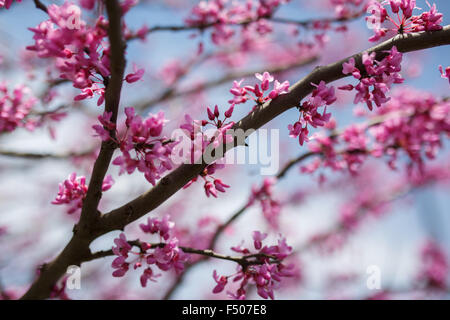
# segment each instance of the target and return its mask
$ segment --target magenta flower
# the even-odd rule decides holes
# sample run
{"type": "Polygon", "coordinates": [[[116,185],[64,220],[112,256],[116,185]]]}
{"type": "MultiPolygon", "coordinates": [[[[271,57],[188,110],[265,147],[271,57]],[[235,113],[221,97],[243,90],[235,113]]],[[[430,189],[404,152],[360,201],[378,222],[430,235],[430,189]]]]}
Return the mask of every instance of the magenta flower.
{"type": "Polygon", "coordinates": [[[167,240],[168,240],[170,236],[170,232],[173,228],[175,224],[173,223],[175,222],[169,221],[170,217],[169,215],[165,215],[162,220],[160,220],[156,218],[148,218],[147,224],[140,224],[140,226],[143,232],[152,234],[159,233],[162,239],[167,240]]]}
{"type": "Polygon", "coordinates": [[[228,282],[228,278],[224,276],[221,276],[219,277],[216,270],[214,270],[213,273],[213,277],[217,284],[214,288],[213,291],[214,295],[223,291],[228,282]]]}
{"type": "MultiPolygon", "coordinates": [[[[67,204],[71,205],[67,212],[69,214],[75,213],[81,209],[83,204],[83,201],[86,195],[88,188],[86,184],[86,180],[84,176],[77,177],[76,173],[74,171],[64,182],[59,184],[59,191],[56,198],[50,203],[57,205],[67,204]]],[[[110,189],[114,181],[110,175],[107,175],[104,180],[102,187],[102,191],[106,191],[110,189]]]]}
{"type": "Polygon", "coordinates": [[[98,116],[98,119],[101,124],[102,125],[94,125],[92,126],[94,130],[95,130],[97,134],[102,140],[103,141],[107,141],[111,139],[110,132],[111,130],[115,130],[116,126],[112,121],[111,123],[112,112],[108,112],[104,111],[103,115],[98,116]]]}
{"type": "Polygon", "coordinates": [[[338,89],[352,91],[354,88],[357,92],[354,101],[355,104],[363,100],[371,111],[373,108],[373,102],[378,108],[390,99],[385,95],[390,89],[391,85],[395,83],[402,83],[403,79],[399,73],[401,71],[402,53],[401,54],[394,45],[388,52],[389,53],[384,59],[379,62],[375,60],[375,54],[373,53],[364,52],[362,58],[362,62],[366,71],[367,76],[361,79],[361,72],[354,66],[355,62],[352,57],[348,62],[343,64],[343,74],[347,74],[351,73],[359,82],[356,86],[350,85],[342,86],[338,89]]]}
{"type": "Polygon", "coordinates": [[[267,239],[267,233],[262,233],[258,231],[254,231],[253,234],[254,243],[255,249],[260,250],[262,246],[262,242],[266,237],[267,239]]]}
{"type": "Polygon", "coordinates": [[[267,72],[264,72],[262,75],[258,73],[254,76],[261,81],[261,84],[256,84],[252,86],[248,85],[248,86],[241,87],[243,80],[239,81],[240,82],[234,81],[233,86],[230,90],[234,97],[233,99],[228,101],[231,104],[239,104],[244,103],[248,100],[254,100],[259,103],[263,103],[268,100],[273,99],[280,95],[288,92],[289,88],[289,82],[285,80],[282,84],[267,72]],[[274,81],[274,88],[269,93],[265,98],[264,96],[266,91],[269,90],[270,83],[274,81]]]}
{"type": "Polygon", "coordinates": [[[23,127],[33,131],[36,125],[33,120],[28,117],[32,109],[36,104],[38,100],[31,94],[31,90],[27,87],[22,85],[16,86],[12,92],[9,91],[4,82],[0,82],[0,134],[4,132],[10,132],[19,127],[23,127]]]}
{"type": "Polygon", "coordinates": [[[441,77],[445,79],[448,79],[450,84],[450,66],[445,69],[445,73],[442,66],[439,66],[439,70],[441,74],[441,77]]]}
{"type": "MultiPolygon", "coordinates": [[[[237,272],[233,277],[233,282],[240,282],[239,287],[235,293],[228,292],[229,296],[234,299],[245,299],[246,293],[246,287],[250,284],[255,284],[258,295],[265,299],[269,298],[274,299],[274,289],[278,288],[281,281],[286,277],[292,277],[294,273],[291,265],[287,266],[283,264],[283,260],[292,253],[292,247],[288,246],[284,238],[279,239],[278,244],[271,246],[266,246],[262,247],[262,242],[268,235],[256,231],[252,234],[255,242],[255,247],[261,247],[255,255],[262,254],[256,258],[258,263],[251,265],[244,269],[239,265],[237,272]],[[274,263],[269,256],[277,259],[277,263],[274,263]]],[[[214,269],[213,277],[217,284],[213,290],[213,294],[223,291],[228,281],[228,277],[218,276],[214,269]]],[[[232,250],[244,254],[248,254],[252,252],[248,249],[240,246],[238,247],[233,247],[232,250]]]]}
{"type": "Polygon", "coordinates": [[[144,74],[145,70],[145,69],[142,68],[140,69],[139,70],[135,64],[133,64],[133,73],[128,74],[125,78],[125,81],[129,83],[132,83],[137,81],[141,79],[144,74]]]}
{"type": "MultiPolygon", "coordinates": [[[[60,6],[52,4],[47,7],[50,19],[41,23],[37,27],[29,29],[34,33],[33,37],[35,44],[27,47],[28,50],[35,51],[39,57],[46,58],[54,58],[56,68],[59,70],[61,78],[70,80],[75,88],[83,91],[75,97],[76,101],[91,98],[95,95],[99,96],[98,102],[99,106],[104,100],[104,93],[105,89],[102,79],[110,75],[109,48],[103,46],[106,42],[102,41],[107,37],[107,22],[103,16],[99,17],[94,26],[89,26],[81,18],[81,9],[77,6],[69,2],[66,2],[60,6]]],[[[89,8],[94,4],[85,0],[82,5],[89,8]]]]}
{"type": "Polygon", "coordinates": [[[336,101],[335,90],[333,86],[327,87],[325,82],[321,81],[318,85],[314,84],[310,84],[315,87],[316,87],[307,101],[303,102],[300,108],[300,117],[298,121],[292,125],[288,126],[290,137],[298,137],[300,146],[301,145],[308,140],[308,133],[309,135],[308,124],[315,128],[325,126],[331,118],[331,113],[326,113],[326,106],[331,104],[336,101]],[[324,108],[323,112],[319,114],[318,109],[323,106],[324,108]]]}
{"type": "Polygon", "coordinates": [[[287,81],[282,82],[284,83],[279,83],[278,80],[275,80],[274,85],[274,89],[269,93],[269,97],[270,99],[274,99],[278,96],[282,94],[288,93],[289,89],[289,82],[287,81]]]}
{"type": "Polygon", "coordinates": [[[413,16],[413,9],[420,9],[416,7],[416,0],[392,0],[380,2],[376,0],[371,0],[368,7],[372,16],[366,17],[366,21],[370,24],[370,27],[374,30],[375,34],[368,39],[371,41],[377,41],[386,35],[387,32],[391,30],[400,34],[423,31],[432,31],[441,30],[442,14],[437,12],[436,6],[434,3],[428,12],[424,12],[419,16],[413,16]],[[391,17],[385,7],[389,3],[391,10],[394,15],[391,17]],[[387,20],[392,25],[384,27],[383,26],[387,20]]]}
{"type": "Polygon", "coordinates": [[[269,74],[271,73],[265,72],[264,71],[263,75],[256,73],[255,76],[257,79],[261,81],[261,89],[264,91],[268,90],[270,82],[274,81],[274,77],[269,74]]]}
{"type": "Polygon", "coordinates": [[[359,69],[358,70],[355,66],[355,60],[354,58],[350,58],[348,62],[344,62],[343,65],[343,74],[352,74],[356,79],[360,79],[361,77],[359,69]]]}
{"type": "MultiPolygon", "coordinates": [[[[122,154],[114,159],[112,163],[121,167],[120,174],[126,172],[130,174],[137,170],[144,173],[145,178],[152,184],[155,185],[156,181],[161,178],[161,174],[173,168],[173,164],[170,158],[172,150],[176,143],[171,141],[165,137],[161,136],[164,125],[167,121],[164,118],[164,113],[160,111],[157,115],[150,114],[145,120],[140,116],[135,114],[134,108],[129,107],[124,109],[127,117],[125,123],[127,130],[124,136],[120,136],[114,141],[118,144],[122,154]]],[[[108,138],[108,133],[103,130],[100,126],[95,126],[96,130],[102,138],[108,138]]],[[[101,121],[108,127],[108,120],[105,115],[101,121]]]]}
{"type": "MultiPolygon", "coordinates": [[[[0,8],[6,7],[4,8],[9,9],[13,1],[14,0],[0,0],[0,8]]],[[[16,2],[22,2],[22,0],[16,0],[16,2]]]]}

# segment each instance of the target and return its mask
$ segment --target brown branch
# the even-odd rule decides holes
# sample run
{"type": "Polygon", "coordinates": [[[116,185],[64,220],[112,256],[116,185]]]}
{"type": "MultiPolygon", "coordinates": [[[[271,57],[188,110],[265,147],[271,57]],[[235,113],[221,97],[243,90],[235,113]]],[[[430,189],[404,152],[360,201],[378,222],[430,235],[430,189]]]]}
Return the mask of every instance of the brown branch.
{"type": "MultiPolygon", "coordinates": [[[[90,256],[89,244],[100,235],[95,233],[94,229],[100,215],[97,209],[102,194],[101,189],[105,174],[109,166],[115,147],[112,143],[102,142],[100,153],[94,165],[86,197],[84,201],[79,223],[74,228],[74,233],[72,238],[63,251],[51,262],[41,269],[40,275],[21,299],[40,299],[47,298],[56,282],[66,270],[69,265],[79,265],[90,256]]],[[[117,119],[120,96],[124,73],[125,65],[125,49],[126,45],[123,39],[121,17],[122,11],[118,0],[105,0],[105,4],[109,20],[108,35],[110,44],[111,60],[111,78],[104,82],[107,83],[105,97],[105,110],[112,113],[111,121],[115,123],[117,119]]],[[[114,132],[109,133],[114,136],[114,132]]]]}
{"type": "MultiPolygon", "coordinates": [[[[246,212],[249,207],[248,202],[247,202],[223,223],[219,225],[214,233],[212,238],[208,247],[214,249],[216,246],[218,240],[224,231],[226,229],[238,218],[246,212]]],[[[323,152],[314,152],[310,151],[302,154],[286,163],[276,176],[276,181],[277,183],[285,177],[289,170],[293,168],[297,164],[313,156],[323,155],[323,152]]],[[[198,264],[207,260],[207,256],[189,265],[178,277],[166,293],[164,299],[170,299],[170,298],[182,282],[188,270],[198,264]]],[[[394,115],[390,114],[375,117],[366,123],[366,129],[382,123],[387,120],[398,115],[396,112],[394,115]]],[[[366,154],[372,153],[368,150],[363,149],[359,150],[348,150],[344,149],[336,153],[339,154],[351,153],[366,154]]],[[[343,130],[333,130],[328,137],[334,139],[343,133],[343,130]]],[[[391,148],[398,148],[398,146],[391,146],[391,148]]],[[[413,115],[406,115],[409,117],[413,117],[413,115]]]]}
{"type": "MultiPolygon", "coordinates": [[[[118,230],[156,208],[180,189],[193,178],[197,176],[207,165],[207,163],[200,164],[183,164],[165,177],[152,189],[124,205],[102,216],[102,230],[98,232],[102,234],[114,230],[118,230]]],[[[318,83],[323,80],[327,83],[348,77],[342,73],[342,64],[353,57],[359,69],[363,69],[362,56],[364,51],[332,64],[315,68],[313,72],[292,86],[289,93],[282,95],[258,108],[237,123],[232,129],[241,129],[245,132],[250,129],[256,130],[268,122],[289,109],[298,106],[301,100],[311,93],[314,88],[310,83],[318,83]]],[[[381,60],[389,53],[385,52],[395,45],[400,52],[407,52],[450,44],[450,26],[445,26],[442,31],[416,33],[404,35],[399,35],[367,50],[369,52],[376,52],[376,60],[381,60]]],[[[219,154],[222,148],[214,149],[211,144],[206,150],[206,154],[219,154]]],[[[225,146],[225,151],[236,147],[235,143],[231,143],[225,146]]]]}
{"type": "MultiPolygon", "coordinates": [[[[156,208],[184,186],[193,178],[197,176],[208,164],[202,164],[182,165],[160,180],[157,185],[147,192],[124,205],[100,217],[99,222],[87,228],[81,228],[74,235],[70,242],[57,258],[41,270],[40,276],[22,298],[45,298],[49,296],[52,287],[71,264],[80,264],[91,256],[89,245],[91,241],[100,236],[114,230],[121,230],[128,224],[143,216],[156,208]]],[[[312,92],[314,88],[310,83],[318,83],[322,80],[328,83],[349,76],[342,73],[342,64],[350,59],[350,57],[329,65],[315,68],[310,74],[292,86],[289,93],[280,96],[256,109],[236,124],[233,129],[241,129],[245,132],[249,129],[257,129],[284,112],[299,105],[300,101],[312,92]]],[[[407,52],[450,44],[450,26],[445,26],[442,31],[430,32],[423,32],[397,36],[375,46],[366,51],[376,53],[376,59],[380,60],[387,55],[387,51],[395,45],[400,52],[407,52]]],[[[111,22],[110,35],[111,46],[116,40],[113,30],[120,30],[120,8],[117,1],[107,0],[106,5],[111,22]]],[[[206,148],[206,154],[214,154],[217,160],[220,156],[220,146],[215,150],[212,144],[206,148]]],[[[351,56],[355,59],[357,68],[362,69],[362,52],[351,56]]],[[[225,145],[225,151],[235,147],[235,142],[225,145]]],[[[112,63],[113,75],[117,72],[117,65],[112,63]]],[[[112,50],[113,59],[117,53],[112,50]]],[[[107,89],[107,94],[112,91],[107,89]]]]}
{"type": "MultiPolygon", "coordinates": [[[[189,247],[180,246],[179,248],[185,253],[200,255],[205,257],[231,261],[236,263],[240,265],[244,268],[250,265],[258,265],[263,264],[266,262],[260,258],[270,259],[269,263],[279,263],[281,262],[274,257],[266,254],[261,253],[245,255],[241,256],[232,256],[218,253],[208,249],[197,249],[189,247]]],[[[87,261],[91,261],[97,259],[114,255],[112,249],[110,250],[99,251],[91,254],[87,261]]],[[[158,248],[156,247],[164,248],[167,243],[154,243],[150,244],[149,248],[158,248]]],[[[129,241],[129,244],[141,248],[141,243],[138,239],[133,241],[129,241]]]]}
{"type": "Polygon", "coordinates": [[[95,149],[90,149],[85,151],[79,152],[72,152],[60,154],[46,153],[40,153],[22,152],[7,150],[0,150],[0,156],[3,156],[16,158],[20,158],[36,160],[43,159],[65,159],[73,157],[82,157],[90,155],[95,149]]]}
{"type": "Polygon", "coordinates": [[[36,8],[41,10],[46,13],[48,13],[47,7],[39,0],[34,0],[34,3],[36,8]]]}
{"type": "MultiPolygon", "coordinates": [[[[125,57],[125,51],[126,45],[122,34],[121,9],[118,2],[107,0],[105,3],[108,14],[109,20],[108,37],[109,36],[111,56],[111,77],[107,82],[105,96],[105,111],[112,112],[111,120],[114,124],[117,122],[118,112],[126,62],[125,57]]],[[[85,200],[84,200],[78,229],[89,230],[99,217],[99,213],[97,208],[102,195],[101,191],[103,182],[114,152],[117,146],[109,141],[103,141],[101,147],[99,155],[94,165],[89,184],[85,200]]],[[[111,137],[115,138],[115,130],[110,130],[111,137]]]]}

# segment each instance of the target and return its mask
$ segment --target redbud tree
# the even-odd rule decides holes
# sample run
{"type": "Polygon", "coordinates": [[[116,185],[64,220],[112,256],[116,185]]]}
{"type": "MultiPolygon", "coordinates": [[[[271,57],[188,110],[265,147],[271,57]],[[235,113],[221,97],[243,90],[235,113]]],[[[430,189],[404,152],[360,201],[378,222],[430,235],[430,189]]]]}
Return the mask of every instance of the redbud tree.
{"type": "Polygon", "coordinates": [[[192,298],[201,299],[348,298],[355,299],[444,298],[448,293],[448,218],[439,214],[447,209],[450,172],[447,143],[450,132],[449,63],[450,26],[444,23],[450,12],[448,1],[394,0],[213,0],[191,1],[159,0],[0,0],[0,191],[0,296],[4,299],[151,299],[192,298]]]}

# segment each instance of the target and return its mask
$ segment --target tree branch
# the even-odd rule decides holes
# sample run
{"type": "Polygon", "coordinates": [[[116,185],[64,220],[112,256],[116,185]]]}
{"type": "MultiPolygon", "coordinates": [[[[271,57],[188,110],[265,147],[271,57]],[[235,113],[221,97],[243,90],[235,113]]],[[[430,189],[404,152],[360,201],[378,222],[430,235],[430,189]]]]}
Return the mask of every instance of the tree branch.
{"type": "Polygon", "coordinates": [[[36,8],[41,10],[46,13],[48,13],[47,7],[39,0],[34,0],[34,3],[36,8]]]}
{"type": "MultiPolygon", "coordinates": [[[[21,299],[44,299],[49,296],[54,285],[66,270],[69,265],[79,265],[89,257],[91,253],[88,245],[99,235],[94,232],[96,223],[98,222],[99,214],[97,208],[102,194],[101,189],[102,183],[113,154],[115,146],[107,142],[102,142],[100,153],[94,165],[86,197],[84,201],[79,223],[74,228],[74,233],[72,238],[68,244],[61,253],[53,261],[41,268],[39,276],[21,299]]],[[[116,122],[118,113],[118,110],[125,66],[125,43],[123,39],[121,18],[122,12],[118,0],[105,0],[105,5],[107,10],[109,21],[108,35],[110,44],[111,60],[111,77],[107,83],[105,98],[105,110],[112,113],[111,121],[116,122]]]]}
{"type": "Polygon", "coordinates": [[[36,160],[43,159],[65,159],[73,157],[81,157],[89,155],[94,151],[94,149],[90,149],[85,151],[79,152],[72,152],[60,154],[46,153],[40,153],[22,152],[7,150],[0,150],[0,156],[3,156],[16,158],[20,158],[36,160]]]}
{"type": "MultiPolygon", "coordinates": [[[[275,257],[262,253],[245,255],[241,256],[233,256],[221,254],[208,249],[197,249],[189,247],[180,246],[179,248],[185,253],[194,254],[212,258],[231,261],[236,263],[240,265],[244,268],[250,265],[260,265],[266,263],[260,258],[269,258],[271,263],[280,263],[275,257]]],[[[91,254],[87,261],[91,261],[97,259],[114,255],[112,249],[110,250],[99,251],[91,254]]],[[[162,248],[165,247],[166,243],[152,243],[149,248],[153,249],[158,247],[162,248]]],[[[129,244],[141,248],[141,243],[138,239],[133,241],[129,241],[129,244]]]]}
{"type": "MultiPolygon", "coordinates": [[[[201,164],[183,164],[165,177],[152,189],[124,205],[106,214],[101,217],[102,227],[98,234],[103,234],[115,230],[120,230],[130,223],[156,208],[180,189],[193,178],[197,176],[208,164],[204,163],[201,164]]],[[[245,132],[250,129],[257,129],[284,112],[299,105],[300,101],[312,92],[314,88],[310,83],[318,83],[323,80],[328,83],[350,76],[342,74],[342,64],[353,57],[359,69],[363,69],[362,56],[364,51],[329,65],[317,67],[307,76],[292,86],[289,93],[282,95],[258,108],[237,123],[232,129],[241,129],[245,132]]],[[[397,36],[365,51],[376,53],[376,60],[381,60],[389,53],[385,52],[395,46],[402,53],[450,44],[450,26],[445,26],[442,31],[406,34],[397,36]]],[[[235,147],[235,142],[225,145],[225,151],[235,147]]],[[[214,154],[212,145],[206,150],[207,154],[214,154]]],[[[221,147],[217,147],[215,154],[220,154],[221,147]]]]}
{"type": "MultiPolygon", "coordinates": [[[[105,99],[105,111],[112,112],[111,121],[115,124],[117,121],[120,98],[126,62],[125,57],[125,51],[126,45],[122,34],[121,9],[117,1],[111,1],[107,0],[105,2],[109,20],[108,36],[110,42],[111,60],[110,64],[111,68],[111,76],[106,86],[105,99]]],[[[99,155],[94,165],[89,184],[85,200],[84,199],[78,229],[89,230],[100,216],[97,208],[102,195],[102,187],[103,181],[111,161],[116,145],[110,141],[103,141],[101,147],[99,155]]],[[[115,138],[115,131],[111,130],[110,134],[113,139],[115,138]]]]}
{"type": "MultiPolygon", "coordinates": [[[[86,228],[80,228],[79,231],[88,230],[83,232],[75,232],[70,242],[56,259],[42,269],[39,277],[22,298],[29,299],[44,298],[48,297],[54,284],[71,264],[80,264],[91,256],[89,245],[92,240],[113,230],[121,230],[128,224],[143,216],[159,206],[201,172],[209,164],[201,163],[202,164],[182,165],[160,180],[156,186],[142,195],[122,206],[100,217],[99,221],[93,226],[82,225],[86,228]]],[[[234,129],[241,129],[245,132],[249,129],[257,129],[284,112],[299,105],[300,101],[312,92],[314,88],[310,83],[318,83],[322,80],[327,83],[349,76],[342,73],[342,63],[348,61],[349,57],[329,65],[315,68],[313,72],[292,86],[289,93],[282,95],[258,108],[235,124],[234,129]]],[[[445,26],[442,31],[416,33],[397,36],[367,50],[376,53],[376,59],[380,60],[387,55],[386,51],[395,45],[400,52],[407,52],[450,44],[450,26],[445,26]]],[[[112,31],[120,30],[120,7],[116,1],[106,0],[106,4],[110,20],[110,38],[112,49],[113,61],[117,63],[117,53],[112,47],[117,48],[123,41],[112,31]]],[[[107,87],[107,94],[111,94],[110,99],[118,104],[120,93],[112,91],[111,87],[107,87]]],[[[362,52],[351,56],[355,59],[357,68],[362,69],[362,52]]],[[[205,150],[209,154],[215,154],[218,159],[220,149],[214,149],[212,144],[205,150]]],[[[107,171],[103,166],[97,176],[96,186],[100,177],[107,171]]],[[[118,74],[118,66],[112,63],[112,74],[118,74]]],[[[225,145],[225,151],[235,147],[235,142],[225,145]]],[[[121,83],[113,86],[120,89],[121,83]]],[[[98,195],[92,196],[97,202],[98,195]]],[[[86,206],[92,208],[92,203],[86,206]]],[[[90,213],[85,210],[85,216],[90,213]]]]}

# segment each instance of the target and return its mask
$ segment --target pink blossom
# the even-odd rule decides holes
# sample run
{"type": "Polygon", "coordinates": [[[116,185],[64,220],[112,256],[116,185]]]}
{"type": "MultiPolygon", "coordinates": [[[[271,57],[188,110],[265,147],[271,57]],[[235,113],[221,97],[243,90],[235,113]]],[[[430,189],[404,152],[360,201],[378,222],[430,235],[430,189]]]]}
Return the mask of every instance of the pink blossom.
{"type": "Polygon", "coordinates": [[[102,78],[109,76],[110,72],[109,67],[109,48],[104,46],[105,42],[102,40],[107,37],[107,22],[103,16],[98,17],[95,26],[89,26],[81,18],[81,9],[77,6],[69,2],[65,2],[61,7],[55,4],[48,5],[48,12],[50,19],[41,23],[37,27],[29,29],[34,33],[33,37],[35,44],[26,48],[36,52],[40,58],[55,58],[55,66],[59,70],[61,78],[71,80],[74,87],[83,91],[74,98],[77,100],[82,100],[88,98],[92,98],[95,94],[99,96],[98,104],[102,103],[104,99],[104,87],[102,78]]]}
{"type": "Polygon", "coordinates": [[[141,79],[144,74],[145,70],[143,68],[139,69],[137,69],[137,67],[134,63],[133,68],[133,73],[128,74],[125,78],[125,81],[129,83],[132,83],[137,81],[141,79]]]}
{"type": "Polygon", "coordinates": [[[160,275],[155,275],[153,271],[150,267],[147,267],[143,272],[140,278],[140,282],[142,287],[146,287],[148,280],[155,282],[156,282],[156,278],[160,275]]]}
{"type": "Polygon", "coordinates": [[[445,79],[448,79],[450,84],[450,66],[445,69],[445,73],[442,66],[439,66],[439,70],[441,74],[441,77],[445,79]]]}
{"type": "Polygon", "coordinates": [[[97,0],[80,0],[80,5],[84,8],[90,10],[92,10],[94,8],[96,1],[97,0]]]}
{"type": "MultiPolygon", "coordinates": [[[[274,299],[274,290],[278,287],[280,282],[286,277],[291,277],[294,275],[292,266],[283,264],[283,260],[292,253],[292,248],[286,242],[284,238],[280,238],[277,245],[268,246],[264,246],[254,253],[254,255],[261,254],[256,259],[257,264],[251,265],[246,268],[238,267],[237,274],[233,276],[233,282],[241,281],[239,287],[235,293],[228,292],[229,296],[235,299],[245,299],[246,291],[246,287],[251,283],[256,285],[258,295],[265,299],[269,298],[274,299]],[[277,263],[272,262],[274,257],[277,261],[277,263]]],[[[218,277],[214,271],[213,276],[217,284],[213,292],[215,293],[222,292],[227,283],[227,277],[218,277]]],[[[258,232],[254,232],[255,246],[261,247],[264,239],[268,235],[258,232]]],[[[252,253],[248,248],[242,248],[238,251],[244,254],[252,253]]],[[[235,251],[236,248],[231,248],[235,251]]]]}
{"type": "MultiPolygon", "coordinates": [[[[14,0],[0,0],[0,8],[6,7],[4,8],[9,9],[13,1],[14,0]]],[[[16,0],[16,2],[22,2],[22,0],[16,0]]]]}
{"type": "Polygon", "coordinates": [[[201,1],[193,7],[189,15],[185,20],[186,24],[190,26],[212,26],[211,39],[214,44],[221,45],[229,42],[237,32],[230,26],[250,21],[254,23],[248,23],[247,27],[242,29],[243,38],[247,33],[256,33],[260,36],[272,31],[271,22],[261,18],[270,17],[278,7],[283,4],[289,2],[289,0],[269,0],[250,2],[252,1],[240,2],[234,2],[219,0],[212,0],[210,1],[201,1]]]}
{"type": "Polygon", "coordinates": [[[98,135],[102,140],[103,141],[107,141],[111,139],[111,138],[110,134],[111,130],[115,130],[116,126],[112,121],[111,123],[112,112],[108,112],[104,111],[103,115],[98,116],[98,119],[101,124],[102,125],[94,125],[92,126],[98,135]]]}
{"type": "Polygon", "coordinates": [[[343,63],[343,73],[346,74],[352,73],[354,77],[360,81],[356,86],[350,85],[342,86],[338,89],[352,91],[354,88],[357,92],[354,101],[355,104],[363,100],[371,111],[373,108],[373,102],[379,107],[390,99],[385,95],[390,89],[391,85],[395,83],[402,83],[403,79],[399,73],[401,70],[402,55],[394,45],[388,52],[389,54],[379,62],[375,60],[375,54],[373,53],[363,52],[362,61],[367,75],[361,79],[360,71],[354,66],[354,60],[350,59],[348,63],[343,63]]]}
{"type": "MultiPolygon", "coordinates": [[[[69,204],[71,206],[66,213],[70,214],[74,213],[78,211],[82,208],[84,198],[85,198],[88,188],[86,184],[86,180],[84,176],[77,177],[76,173],[74,171],[64,182],[59,184],[59,190],[56,198],[51,203],[56,205],[69,204]]],[[[114,181],[110,175],[105,177],[102,186],[102,191],[106,191],[110,189],[114,182],[114,181]]]]}
{"type": "Polygon", "coordinates": [[[300,117],[298,121],[288,127],[291,137],[298,137],[300,145],[303,145],[304,141],[308,141],[308,133],[309,135],[308,124],[315,128],[325,126],[331,117],[331,113],[326,113],[326,106],[331,104],[336,101],[335,90],[333,86],[327,87],[325,82],[321,81],[319,85],[311,84],[312,86],[316,87],[307,101],[304,101],[300,108],[300,117]],[[323,113],[319,113],[318,109],[323,106],[324,108],[323,113]]]}
{"type": "MultiPolygon", "coordinates": [[[[116,141],[122,153],[122,154],[114,159],[112,163],[121,167],[120,175],[126,172],[130,174],[137,170],[144,173],[145,178],[152,184],[155,185],[156,181],[161,178],[161,174],[174,168],[170,157],[173,147],[176,143],[169,140],[161,135],[166,122],[163,111],[155,115],[151,114],[145,119],[140,116],[135,114],[134,108],[129,107],[124,109],[127,117],[125,123],[127,130],[124,136],[119,136],[116,141]]],[[[107,137],[107,133],[97,126],[96,128],[102,137],[107,137]]]]}
{"type": "Polygon", "coordinates": [[[264,217],[270,225],[272,227],[276,229],[278,228],[278,221],[282,206],[280,201],[276,199],[273,191],[273,187],[276,182],[276,178],[266,178],[260,187],[256,186],[256,185],[252,187],[252,192],[248,201],[247,206],[250,206],[257,202],[260,204],[262,211],[264,217]]]}
{"type": "Polygon", "coordinates": [[[344,62],[343,65],[343,74],[352,74],[356,79],[360,79],[361,77],[360,71],[355,66],[355,60],[354,58],[350,58],[348,62],[344,62]]]}
{"type": "MultiPolygon", "coordinates": [[[[229,132],[235,123],[227,118],[231,117],[234,110],[234,102],[224,113],[223,121],[221,118],[219,108],[216,104],[213,109],[207,107],[207,114],[208,120],[192,120],[189,115],[185,115],[185,119],[188,123],[184,123],[179,127],[187,131],[187,136],[189,136],[191,141],[190,150],[190,154],[186,155],[186,160],[190,161],[190,163],[196,163],[196,160],[200,157],[207,146],[210,145],[217,147],[225,143],[229,143],[233,141],[233,137],[229,132]],[[215,128],[215,129],[211,135],[207,135],[202,132],[201,127],[211,126],[215,128]]],[[[217,192],[226,192],[226,188],[231,187],[213,176],[216,170],[224,167],[224,165],[214,162],[207,166],[200,175],[204,182],[204,189],[207,197],[217,197],[217,192]]],[[[199,177],[195,177],[189,181],[183,188],[187,188],[197,181],[199,177]]]]}
{"type": "Polygon", "coordinates": [[[255,76],[257,79],[261,81],[261,89],[264,91],[268,90],[270,82],[274,81],[274,77],[269,74],[268,72],[264,72],[263,75],[256,73],[255,76]]]}
{"type": "Polygon", "coordinates": [[[262,75],[258,73],[254,76],[261,81],[261,84],[249,85],[242,87],[243,80],[239,81],[240,82],[234,81],[233,86],[230,90],[234,97],[233,99],[228,101],[231,104],[239,104],[244,103],[248,100],[254,100],[258,103],[263,103],[271,99],[275,99],[279,95],[287,93],[289,89],[289,82],[285,80],[282,84],[278,80],[274,80],[274,77],[267,72],[264,72],[262,75]],[[269,91],[270,83],[274,81],[273,91],[272,89],[266,97],[264,92],[269,91]]]}
{"type": "Polygon", "coordinates": [[[10,132],[14,130],[18,127],[24,127],[33,130],[35,123],[28,117],[32,108],[36,105],[37,99],[31,94],[31,90],[27,86],[19,85],[10,93],[5,83],[0,83],[0,133],[5,132],[10,132]]]}
{"type": "Polygon", "coordinates": [[[213,277],[214,279],[217,283],[218,284],[214,287],[213,292],[215,294],[219,293],[223,291],[228,282],[228,278],[224,276],[221,276],[219,277],[216,270],[214,270],[213,273],[213,277]]]}
{"type": "Polygon", "coordinates": [[[426,31],[432,31],[441,30],[442,14],[437,12],[436,6],[434,3],[428,12],[424,12],[419,16],[413,16],[413,10],[416,9],[416,0],[392,0],[380,2],[376,0],[371,0],[368,7],[372,15],[366,18],[375,33],[372,37],[369,38],[370,41],[376,41],[385,36],[388,31],[392,30],[400,34],[413,32],[426,31]],[[392,18],[388,13],[385,7],[388,3],[392,11],[395,15],[392,18]],[[391,25],[390,28],[381,26],[388,20],[391,25]]]}
{"type": "Polygon", "coordinates": [[[253,234],[254,243],[255,249],[260,250],[262,246],[262,242],[267,236],[267,234],[266,233],[262,233],[258,231],[254,231],[253,234]]]}
{"type": "Polygon", "coordinates": [[[269,93],[269,97],[270,99],[274,99],[278,96],[282,94],[288,93],[289,89],[289,82],[287,81],[282,82],[284,83],[279,83],[278,80],[275,80],[274,85],[274,89],[269,93]]]}
{"type": "Polygon", "coordinates": [[[178,273],[184,270],[184,265],[190,257],[182,251],[178,245],[178,239],[172,235],[174,223],[168,219],[171,218],[167,215],[161,220],[154,218],[149,218],[147,225],[143,224],[139,225],[144,232],[154,234],[159,233],[163,242],[154,245],[144,242],[140,242],[139,246],[140,250],[139,252],[132,251],[132,247],[128,242],[124,233],[114,240],[116,247],[113,247],[113,253],[118,256],[112,263],[112,267],[117,270],[113,271],[113,276],[118,277],[124,276],[129,269],[129,265],[132,263],[135,269],[140,268],[147,264],[140,278],[141,286],[146,287],[148,280],[155,281],[159,274],[155,274],[151,266],[156,265],[160,270],[165,271],[173,270],[178,273]]]}
{"type": "Polygon", "coordinates": [[[140,226],[143,232],[150,233],[154,234],[159,232],[159,236],[160,235],[162,239],[167,240],[169,239],[171,230],[172,230],[174,226],[174,222],[170,221],[170,217],[169,215],[165,215],[162,220],[160,220],[156,218],[148,218],[147,224],[140,224],[140,226]]]}

